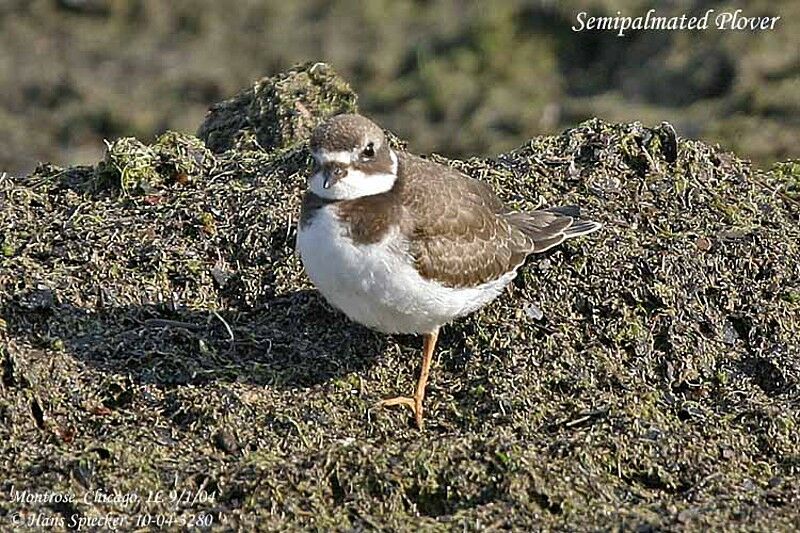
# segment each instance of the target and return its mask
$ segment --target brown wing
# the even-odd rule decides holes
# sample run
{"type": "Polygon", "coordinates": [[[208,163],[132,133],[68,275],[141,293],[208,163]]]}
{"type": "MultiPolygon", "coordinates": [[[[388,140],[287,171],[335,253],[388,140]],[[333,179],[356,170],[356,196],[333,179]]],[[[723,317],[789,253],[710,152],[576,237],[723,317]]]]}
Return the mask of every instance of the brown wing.
{"type": "Polygon", "coordinates": [[[517,267],[533,249],[530,238],[501,215],[505,208],[487,184],[468,177],[448,167],[404,154],[400,158],[403,181],[400,191],[407,209],[404,227],[410,241],[410,251],[422,276],[453,287],[473,286],[496,279],[517,267]]]}
{"type": "Polygon", "coordinates": [[[561,207],[525,212],[510,213],[486,183],[471,178],[447,166],[436,164],[414,156],[403,154],[400,159],[402,183],[398,193],[402,195],[402,204],[407,207],[402,226],[410,241],[410,251],[416,262],[417,269],[425,277],[453,287],[472,286],[494,280],[518,267],[529,254],[543,252],[570,238],[591,233],[602,226],[598,223],[580,218],[580,209],[576,206],[561,207]]]}
{"type": "Polygon", "coordinates": [[[528,212],[505,213],[500,215],[513,226],[524,232],[533,245],[531,252],[536,253],[543,252],[561,243],[566,239],[588,234],[600,229],[601,224],[593,221],[580,218],[580,209],[576,206],[568,206],[545,209],[528,212]]]}

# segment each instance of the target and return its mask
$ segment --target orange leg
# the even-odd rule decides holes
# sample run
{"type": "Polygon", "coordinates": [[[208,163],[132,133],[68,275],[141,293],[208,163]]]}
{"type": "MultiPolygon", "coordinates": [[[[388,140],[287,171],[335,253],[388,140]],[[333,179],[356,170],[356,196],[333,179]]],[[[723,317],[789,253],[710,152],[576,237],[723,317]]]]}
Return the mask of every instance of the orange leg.
{"type": "Polygon", "coordinates": [[[414,412],[416,424],[418,428],[422,429],[423,425],[423,402],[425,395],[425,389],[429,376],[432,359],[438,336],[438,328],[432,332],[424,335],[423,354],[422,366],[415,393],[413,398],[409,397],[397,397],[380,401],[376,404],[381,407],[400,405],[406,405],[414,412]]]}

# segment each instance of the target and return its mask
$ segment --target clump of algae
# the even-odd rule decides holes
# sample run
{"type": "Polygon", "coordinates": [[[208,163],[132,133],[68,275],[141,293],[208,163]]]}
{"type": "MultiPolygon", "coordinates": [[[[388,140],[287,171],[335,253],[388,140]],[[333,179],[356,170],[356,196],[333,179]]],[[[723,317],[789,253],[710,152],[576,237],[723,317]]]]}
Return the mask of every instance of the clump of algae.
{"type": "Polygon", "coordinates": [[[274,77],[264,78],[231,99],[212,106],[205,120],[198,130],[198,135],[215,154],[233,148],[240,150],[270,150],[286,148],[307,138],[318,124],[333,115],[356,111],[357,97],[348,84],[325,63],[310,63],[296,67],[274,77]]]}
{"type": "Polygon", "coordinates": [[[212,170],[215,160],[208,148],[196,137],[170,131],[163,134],[151,145],[147,145],[134,138],[121,138],[107,143],[105,158],[94,168],[93,185],[100,188],[106,187],[115,188],[127,193],[132,191],[147,193],[174,182],[183,183],[202,176],[206,170],[212,170]]]}
{"type": "Polygon", "coordinates": [[[165,512],[184,518],[207,511],[222,527],[276,529],[485,529],[789,529],[799,518],[800,443],[800,210],[796,201],[797,165],[791,161],[765,172],[706,143],[676,137],[669,125],[610,124],[594,118],[556,136],[539,137],[495,158],[458,161],[432,156],[492,185],[509,205],[522,209],[537,205],[579,204],[604,230],[531,259],[503,298],[479,313],[444,328],[429,390],[427,429],[418,433],[405,413],[372,410],[373,401],[412,388],[419,357],[420,339],[378,335],[349,322],[322,301],[307,281],[294,251],[295,225],[309,163],[304,143],[312,125],[334,112],[352,110],[356,97],[328,67],[305,65],[263,81],[212,111],[198,138],[172,132],[149,145],[130,139],[111,141],[106,159],[95,167],[58,168],[47,164],[25,178],[0,177],[0,454],[16,459],[1,468],[7,485],[77,495],[75,504],[21,507],[0,499],[0,514],[34,511],[52,515],[165,512]],[[215,493],[215,502],[170,507],[150,500],[134,511],[82,500],[83,493],[98,489],[143,495],[166,487],[215,493]]]}

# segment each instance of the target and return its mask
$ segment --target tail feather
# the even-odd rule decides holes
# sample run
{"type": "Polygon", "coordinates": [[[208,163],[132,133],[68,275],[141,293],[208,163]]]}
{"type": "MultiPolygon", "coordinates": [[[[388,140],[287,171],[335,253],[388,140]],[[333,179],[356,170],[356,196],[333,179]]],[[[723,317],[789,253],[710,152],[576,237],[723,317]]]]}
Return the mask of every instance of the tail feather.
{"type": "Polygon", "coordinates": [[[581,216],[580,207],[575,205],[565,206],[553,207],[541,210],[544,211],[570,217],[577,218],[581,216]]]}
{"type": "Polygon", "coordinates": [[[588,234],[600,229],[602,224],[589,220],[580,218],[580,208],[576,206],[563,206],[527,212],[509,213],[503,215],[510,224],[525,233],[532,243],[532,252],[537,253],[545,251],[561,243],[566,239],[588,234]]]}
{"type": "Polygon", "coordinates": [[[588,234],[593,232],[601,228],[603,224],[589,220],[574,220],[573,224],[568,227],[565,231],[567,238],[570,238],[588,234]]]}

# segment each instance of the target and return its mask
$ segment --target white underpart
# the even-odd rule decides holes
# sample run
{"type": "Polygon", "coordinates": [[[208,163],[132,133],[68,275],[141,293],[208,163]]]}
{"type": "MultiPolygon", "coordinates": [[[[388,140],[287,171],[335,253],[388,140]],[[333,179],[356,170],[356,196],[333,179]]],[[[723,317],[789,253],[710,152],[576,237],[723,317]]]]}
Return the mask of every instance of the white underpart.
{"type": "MultiPolygon", "coordinates": [[[[390,155],[393,161],[391,173],[371,174],[367,175],[361,171],[350,168],[346,176],[336,181],[327,189],[323,187],[324,175],[322,171],[316,173],[309,178],[309,188],[317,196],[328,199],[353,199],[388,192],[393,186],[397,177],[398,160],[396,154],[390,150],[390,155]]],[[[337,151],[337,152],[321,151],[313,154],[320,166],[333,162],[349,165],[354,162],[355,153],[337,151]]]]}
{"type": "Polygon", "coordinates": [[[335,206],[329,205],[319,209],[309,224],[299,229],[297,242],[306,272],[326,300],[353,320],[373,329],[388,333],[429,333],[453,319],[473,312],[496,298],[515,275],[514,270],[495,280],[470,288],[452,288],[424,278],[417,272],[408,253],[408,243],[398,231],[392,230],[378,243],[365,245],[355,244],[346,236],[344,226],[337,217],[335,206]]]}

